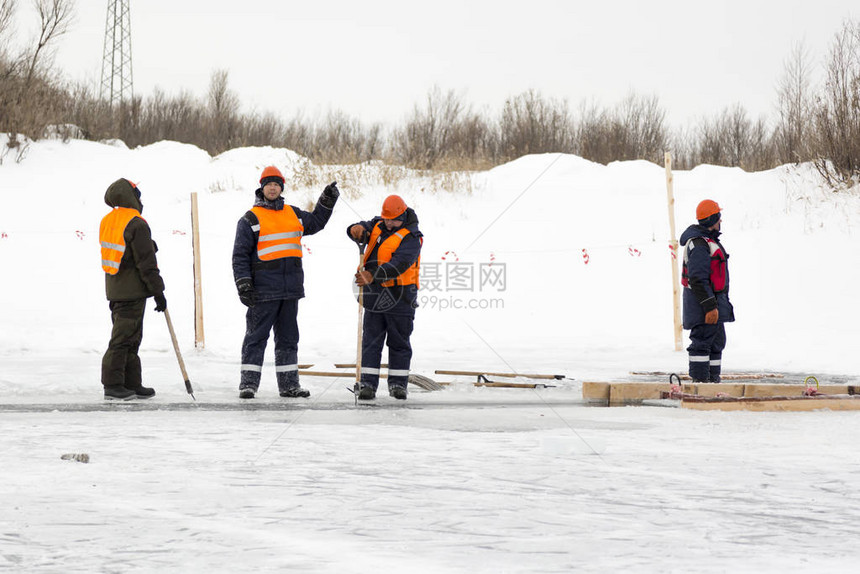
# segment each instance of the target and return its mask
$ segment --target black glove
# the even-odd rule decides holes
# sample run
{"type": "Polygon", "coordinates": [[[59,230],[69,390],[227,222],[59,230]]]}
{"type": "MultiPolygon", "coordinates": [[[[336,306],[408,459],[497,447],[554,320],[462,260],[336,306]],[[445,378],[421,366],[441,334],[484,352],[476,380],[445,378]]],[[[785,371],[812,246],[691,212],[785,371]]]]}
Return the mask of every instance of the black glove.
{"type": "Polygon", "coordinates": [[[167,304],[166,299],[163,293],[160,294],[156,295],[155,294],[154,299],[156,304],[155,311],[158,312],[164,312],[167,308],[167,304]]]}
{"type": "Polygon", "coordinates": [[[256,293],[254,289],[252,280],[249,278],[240,278],[236,283],[240,300],[246,307],[253,307],[256,299],[256,293]]]}
{"type": "Polygon", "coordinates": [[[336,182],[332,182],[332,183],[326,186],[320,198],[319,202],[324,206],[330,209],[333,208],[338,198],[340,193],[337,187],[336,182]]]}

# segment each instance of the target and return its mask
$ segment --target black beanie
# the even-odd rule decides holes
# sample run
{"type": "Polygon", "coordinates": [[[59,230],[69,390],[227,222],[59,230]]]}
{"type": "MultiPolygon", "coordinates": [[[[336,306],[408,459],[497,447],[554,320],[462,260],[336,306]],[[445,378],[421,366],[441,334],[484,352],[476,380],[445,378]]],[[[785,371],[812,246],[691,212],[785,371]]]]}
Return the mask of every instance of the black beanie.
{"type": "Polygon", "coordinates": [[[716,224],[721,218],[720,212],[717,212],[706,218],[698,220],[698,224],[706,228],[709,228],[716,224]]]}
{"type": "Polygon", "coordinates": [[[264,178],[260,182],[260,187],[263,188],[269,183],[273,182],[277,183],[280,187],[282,193],[284,189],[284,181],[282,178],[275,176],[269,176],[264,178]]]}

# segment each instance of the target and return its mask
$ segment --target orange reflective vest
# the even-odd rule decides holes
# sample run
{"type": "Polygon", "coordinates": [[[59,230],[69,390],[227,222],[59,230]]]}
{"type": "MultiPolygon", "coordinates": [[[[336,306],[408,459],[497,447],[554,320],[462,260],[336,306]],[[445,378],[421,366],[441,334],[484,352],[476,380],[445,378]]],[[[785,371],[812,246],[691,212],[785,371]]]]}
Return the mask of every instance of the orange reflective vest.
{"type": "MultiPolygon", "coordinates": [[[[380,264],[389,262],[402,241],[410,232],[408,229],[402,228],[388,237],[380,243],[377,252],[377,262],[380,264]]],[[[400,285],[415,285],[419,288],[420,254],[415,263],[396,278],[382,283],[382,287],[390,287],[400,285]]],[[[372,231],[366,249],[362,265],[366,265],[375,245],[380,242],[380,238],[382,231],[383,222],[379,222],[372,231]]]]}
{"type": "Polygon", "coordinates": [[[252,230],[258,232],[257,253],[260,260],[267,261],[290,257],[302,257],[301,239],[303,234],[303,225],[291,207],[286,205],[284,209],[278,210],[267,209],[260,207],[254,207],[250,210],[255,214],[258,220],[258,226],[252,226],[252,230]]]}
{"type": "Polygon", "coordinates": [[[132,208],[116,207],[102,219],[100,226],[101,261],[103,270],[110,275],[116,275],[119,271],[120,263],[126,248],[124,237],[124,232],[129,222],[135,217],[142,217],[139,211],[132,208]]]}

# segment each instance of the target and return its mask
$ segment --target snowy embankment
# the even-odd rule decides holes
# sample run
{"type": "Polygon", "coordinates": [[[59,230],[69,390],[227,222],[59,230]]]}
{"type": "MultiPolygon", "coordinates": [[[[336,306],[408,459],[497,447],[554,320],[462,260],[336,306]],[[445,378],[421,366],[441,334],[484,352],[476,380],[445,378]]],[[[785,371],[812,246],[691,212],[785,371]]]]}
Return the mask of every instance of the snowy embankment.
{"type": "MultiPolygon", "coordinates": [[[[283,149],[240,149],[212,158],[193,146],[165,142],[133,150],[117,145],[49,141],[32,144],[24,160],[0,166],[0,570],[27,572],[408,572],[850,572],[856,568],[860,496],[856,487],[858,413],[699,412],[658,407],[588,408],[579,404],[581,380],[627,378],[629,370],[686,370],[686,353],[673,351],[669,234],[664,169],[642,161],[599,166],[574,156],[529,156],[486,172],[431,177],[381,165],[318,167],[283,149]],[[343,232],[348,223],[373,216],[388,193],[399,193],[418,213],[424,233],[424,285],[414,338],[414,371],[431,376],[436,368],[559,373],[578,379],[544,390],[473,388],[465,382],[435,393],[412,392],[406,405],[382,396],[375,407],[354,407],[348,379],[302,379],[312,393],[310,401],[277,399],[270,349],[258,400],[247,406],[236,397],[244,312],[234,289],[229,262],[236,221],[250,205],[259,172],[272,163],[288,174],[287,201],[308,208],[326,183],[337,178],[343,194],[327,230],[306,240],[306,299],[300,304],[300,361],[325,370],[354,359],[357,315],[350,282],[358,254],[343,232]],[[199,402],[189,406],[163,318],[148,309],[142,349],[144,380],[159,396],[143,405],[102,405],[98,371],[110,330],[97,238],[104,189],[119,176],[138,182],[156,242],[169,305],[199,402]],[[206,348],[194,349],[190,193],[199,193],[206,348]],[[88,453],[89,464],[60,460],[63,453],[88,453]]],[[[678,233],[692,221],[696,203],[708,196],[722,205],[737,322],[729,326],[725,370],[772,370],[856,377],[858,255],[856,194],[826,192],[808,166],[753,173],[706,166],[674,175],[678,233]]]]}
{"type": "MultiPolygon", "coordinates": [[[[324,366],[354,360],[356,311],[350,284],[358,253],[343,233],[347,224],[376,214],[385,195],[398,192],[417,211],[425,234],[423,287],[414,338],[414,371],[427,374],[440,367],[563,373],[578,379],[619,377],[634,369],[684,370],[686,356],[673,350],[669,234],[664,169],[642,161],[601,166],[573,156],[547,155],[525,157],[487,172],[429,177],[382,165],[315,166],[290,151],[267,148],[234,150],[213,158],[193,146],[164,142],[137,149],[80,141],[34,143],[20,164],[7,157],[0,169],[0,253],[5,280],[1,283],[0,390],[4,395],[97,392],[99,359],[109,334],[109,318],[98,259],[98,223],[106,211],[102,192],[118,176],[137,182],[143,191],[144,215],[152,227],[172,315],[194,380],[211,389],[236,386],[245,311],[235,294],[229,262],[236,221],[251,204],[254,186],[263,165],[278,164],[291,180],[286,200],[307,209],[328,181],[337,179],[344,193],[326,230],[305,240],[307,297],[300,306],[300,362],[324,366]],[[190,192],[199,193],[206,351],[194,352],[190,192]]],[[[738,170],[705,166],[675,174],[677,234],[692,221],[696,203],[709,196],[724,206],[724,242],[731,255],[732,296],[738,320],[729,327],[724,369],[846,374],[859,372],[855,349],[858,312],[852,302],[860,271],[856,241],[858,196],[824,190],[808,165],[751,174],[738,170]]],[[[172,347],[161,317],[149,312],[142,349],[146,381],[162,388],[176,372],[160,372],[158,357],[171,359],[172,347]]]]}

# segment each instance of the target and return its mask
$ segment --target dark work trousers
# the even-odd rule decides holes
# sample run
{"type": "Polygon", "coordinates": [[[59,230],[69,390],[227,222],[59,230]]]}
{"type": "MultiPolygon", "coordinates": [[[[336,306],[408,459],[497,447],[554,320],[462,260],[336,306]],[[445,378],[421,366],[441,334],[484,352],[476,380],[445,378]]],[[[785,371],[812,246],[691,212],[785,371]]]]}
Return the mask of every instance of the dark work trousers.
{"type": "Polygon", "coordinates": [[[146,303],[146,298],[128,301],[112,301],[109,305],[111,312],[112,330],[108,348],[103,357],[101,381],[104,386],[124,386],[130,389],[139,388],[142,384],[141,362],[138,353],[142,338],[143,322],[146,303]]]}
{"type": "Polygon", "coordinates": [[[698,325],[692,328],[690,334],[691,343],[687,349],[689,357],[689,375],[695,381],[720,382],[721,362],[721,356],[726,344],[725,326],[723,321],[713,325],[707,324],[698,325]]]}
{"type": "Polygon", "coordinates": [[[297,321],[298,299],[279,300],[259,302],[246,310],[246,332],[242,347],[240,389],[250,388],[256,391],[259,387],[265,351],[270,333],[274,328],[276,374],[279,392],[299,385],[297,353],[299,338],[299,331],[297,321]]]}
{"type": "Polygon", "coordinates": [[[365,311],[363,324],[362,349],[361,386],[369,386],[377,390],[379,382],[380,366],[383,346],[386,342],[389,350],[388,365],[388,382],[389,388],[396,386],[406,388],[408,381],[412,350],[409,338],[413,330],[414,317],[365,311]]]}

